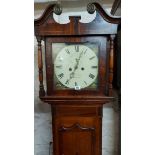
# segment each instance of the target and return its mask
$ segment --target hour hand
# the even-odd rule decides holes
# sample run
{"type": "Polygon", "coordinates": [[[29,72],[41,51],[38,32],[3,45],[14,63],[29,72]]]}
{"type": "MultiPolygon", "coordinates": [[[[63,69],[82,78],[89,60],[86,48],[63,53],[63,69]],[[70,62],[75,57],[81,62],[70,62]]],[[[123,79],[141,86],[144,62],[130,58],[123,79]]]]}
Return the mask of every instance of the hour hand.
{"type": "Polygon", "coordinates": [[[72,79],[74,77],[74,73],[73,71],[70,75],[70,79],[72,79]]]}
{"type": "Polygon", "coordinates": [[[74,72],[72,72],[71,74],[70,72],[69,78],[66,82],[65,84],[69,84],[70,81],[73,77],[74,79],[74,72]]]}
{"type": "Polygon", "coordinates": [[[76,59],[76,65],[74,67],[74,72],[78,67],[79,59],[76,58],[75,61],[76,59]]]}

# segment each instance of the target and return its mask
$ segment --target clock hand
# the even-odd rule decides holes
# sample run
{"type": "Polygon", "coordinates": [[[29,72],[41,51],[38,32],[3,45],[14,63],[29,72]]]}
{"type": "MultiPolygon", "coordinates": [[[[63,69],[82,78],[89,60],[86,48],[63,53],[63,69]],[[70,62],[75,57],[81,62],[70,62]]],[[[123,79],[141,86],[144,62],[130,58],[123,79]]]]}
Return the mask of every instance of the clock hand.
{"type": "Polygon", "coordinates": [[[77,61],[76,65],[75,70],[77,70],[79,65],[79,62],[83,54],[83,50],[80,54],[78,59],[76,59],[76,63],[77,61]]]}
{"type": "Polygon", "coordinates": [[[73,72],[74,74],[77,69],[78,69],[79,63],[79,62],[83,54],[83,50],[80,54],[78,60],[76,57],[75,61],[76,59],[76,66],[75,64],[73,72]]]}
{"type": "Polygon", "coordinates": [[[71,72],[69,76],[70,76],[68,80],[67,79],[68,83],[72,78],[74,78],[75,71],[78,69],[79,63],[80,60],[83,54],[83,51],[82,51],[79,56],[79,58],[74,59],[76,60],[76,64],[75,64],[73,72],[71,72]]]}

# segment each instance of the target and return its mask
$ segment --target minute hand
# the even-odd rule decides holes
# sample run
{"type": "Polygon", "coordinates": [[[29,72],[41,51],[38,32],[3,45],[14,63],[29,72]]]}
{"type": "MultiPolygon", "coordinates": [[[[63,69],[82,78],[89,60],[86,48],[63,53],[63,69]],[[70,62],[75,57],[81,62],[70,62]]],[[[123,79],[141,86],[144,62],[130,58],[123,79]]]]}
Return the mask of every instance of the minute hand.
{"type": "Polygon", "coordinates": [[[76,63],[77,62],[74,69],[76,69],[74,71],[78,69],[79,63],[80,60],[83,54],[83,50],[80,54],[78,59],[76,59],[76,63]]]}
{"type": "Polygon", "coordinates": [[[78,68],[80,59],[81,59],[83,52],[83,50],[80,54],[78,60],[76,57],[76,63],[74,67],[74,69],[72,73],[70,73],[70,77],[68,81],[70,81],[74,76],[75,72],[78,68]]]}

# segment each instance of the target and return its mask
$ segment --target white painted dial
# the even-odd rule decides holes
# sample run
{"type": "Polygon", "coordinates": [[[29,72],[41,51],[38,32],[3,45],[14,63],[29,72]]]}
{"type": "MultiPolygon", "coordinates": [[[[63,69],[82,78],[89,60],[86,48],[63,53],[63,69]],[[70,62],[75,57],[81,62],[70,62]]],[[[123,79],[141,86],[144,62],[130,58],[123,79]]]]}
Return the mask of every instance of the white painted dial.
{"type": "Polygon", "coordinates": [[[98,59],[96,55],[93,50],[88,47],[84,45],[70,45],[65,47],[57,54],[54,64],[54,68],[55,74],[57,78],[61,83],[62,84],[67,87],[70,88],[77,90],[88,87],[89,86],[96,80],[98,73],[98,59]]]}

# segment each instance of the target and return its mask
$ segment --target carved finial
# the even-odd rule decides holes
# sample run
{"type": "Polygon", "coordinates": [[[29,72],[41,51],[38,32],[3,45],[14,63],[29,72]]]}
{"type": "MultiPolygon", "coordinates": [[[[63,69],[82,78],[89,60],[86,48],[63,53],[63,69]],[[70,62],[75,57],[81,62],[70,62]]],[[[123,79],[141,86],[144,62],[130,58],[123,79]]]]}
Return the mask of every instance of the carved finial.
{"type": "Polygon", "coordinates": [[[60,4],[56,4],[54,7],[53,11],[56,15],[60,15],[62,12],[62,8],[60,4]]]}
{"type": "Polygon", "coordinates": [[[94,4],[93,3],[89,3],[87,6],[87,9],[88,13],[93,14],[96,10],[96,8],[94,4]]]}

